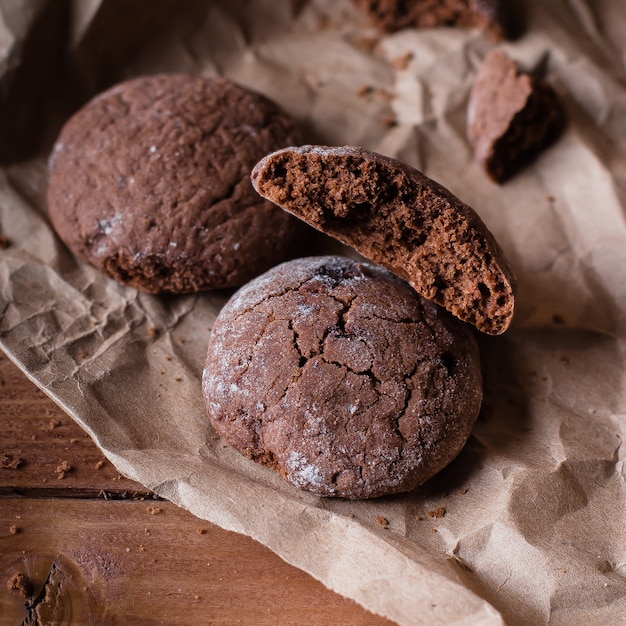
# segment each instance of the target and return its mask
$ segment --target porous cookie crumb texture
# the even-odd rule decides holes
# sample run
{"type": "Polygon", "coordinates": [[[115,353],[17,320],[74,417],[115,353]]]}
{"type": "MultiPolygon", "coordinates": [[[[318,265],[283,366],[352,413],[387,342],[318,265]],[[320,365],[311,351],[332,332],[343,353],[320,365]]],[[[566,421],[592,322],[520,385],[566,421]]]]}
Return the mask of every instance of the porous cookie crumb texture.
{"type": "Polygon", "coordinates": [[[303,146],[278,151],[262,159],[252,172],[253,184],[259,193],[316,228],[353,247],[367,258],[385,267],[410,283],[419,293],[485,333],[499,335],[508,328],[514,313],[516,282],[507,260],[491,233],[476,213],[447,190],[418,171],[396,160],[356,147],[331,148],[318,146],[303,146]]]}
{"type": "Polygon", "coordinates": [[[467,127],[468,138],[473,147],[477,159],[491,179],[499,183],[504,182],[516,173],[556,139],[563,129],[565,121],[564,110],[554,89],[546,82],[519,69],[516,63],[500,50],[494,50],[485,59],[474,84],[468,104],[467,127]]]}
{"type": "Polygon", "coordinates": [[[275,104],[256,93],[219,78],[211,79],[182,75],[158,75],[129,80],[96,97],[70,119],[61,132],[49,161],[50,177],[48,201],[52,222],[61,238],[76,255],[120,282],[151,292],[186,292],[239,285],[293,254],[301,226],[294,219],[258,197],[249,183],[250,168],[267,152],[297,142],[299,135],[292,119],[275,104]]]}
{"type": "Polygon", "coordinates": [[[293,485],[320,495],[358,499],[411,490],[439,471],[457,455],[468,438],[481,404],[482,388],[478,350],[469,328],[429,301],[422,298],[403,281],[381,268],[342,257],[312,257],[283,263],[240,289],[220,312],[210,337],[203,379],[203,390],[209,418],[219,434],[244,455],[279,472],[293,485]]]}
{"type": "Polygon", "coordinates": [[[356,5],[368,15],[373,24],[383,31],[390,32],[409,27],[426,28],[440,26],[456,26],[470,28],[476,27],[482,29],[493,39],[500,40],[515,36],[515,26],[509,10],[510,0],[352,0],[356,5]]]}

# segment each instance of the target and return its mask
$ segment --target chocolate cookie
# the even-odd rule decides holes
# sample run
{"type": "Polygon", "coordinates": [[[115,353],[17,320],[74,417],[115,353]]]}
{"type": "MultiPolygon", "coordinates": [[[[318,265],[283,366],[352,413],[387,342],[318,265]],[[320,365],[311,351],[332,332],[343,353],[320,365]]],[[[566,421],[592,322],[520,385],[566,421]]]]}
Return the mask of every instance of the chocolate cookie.
{"type": "Polygon", "coordinates": [[[220,312],[211,333],[203,379],[203,390],[209,417],[218,433],[239,451],[282,474],[293,485],[320,495],[359,499],[410,490],[434,475],[452,460],[465,444],[481,406],[482,386],[478,350],[470,329],[428,300],[423,299],[403,281],[381,268],[340,257],[325,256],[291,260],[265,273],[240,289],[220,312]]]}
{"type": "Polygon", "coordinates": [[[447,190],[418,171],[396,160],[356,147],[333,148],[314,146],[283,149],[265,157],[253,170],[252,183],[260,194],[320,230],[353,247],[366,257],[390,270],[406,280],[423,296],[441,305],[461,319],[472,324],[484,333],[499,334],[506,330],[513,318],[516,284],[515,279],[497,242],[476,213],[447,190]]]}
{"type": "Polygon", "coordinates": [[[467,127],[468,138],[474,149],[476,158],[492,180],[501,184],[516,173],[556,139],[562,131],[565,121],[564,111],[554,90],[548,83],[519,69],[515,62],[500,50],[494,50],[485,59],[474,84],[468,104],[467,127]]]}
{"type": "Polygon", "coordinates": [[[368,15],[373,24],[383,31],[391,32],[410,27],[424,28],[439,26],[457,26],[470,28],[477,27],[483,30],[492,38],[496,40],[511,38],[517,34],[512,16],[507,11],[510,1],[504,0],[353,0],[356,5],[368,15]]]}
{"type": "Polygon", "coordinates": [[[118,281],[152,293],[169,292],[180,293],[239,285],[291,255],[300,225],[270,203],[260,199],[250,185],[249,172],[258,159],[268,152],[296,141],[299,134],[291,117],[263,96],[226,80],[179,75],[158,75],[129,80],[96,97],[66,123],[51,154],[48,199],[51,220],[60,237],[76,255],[118,281]]]}

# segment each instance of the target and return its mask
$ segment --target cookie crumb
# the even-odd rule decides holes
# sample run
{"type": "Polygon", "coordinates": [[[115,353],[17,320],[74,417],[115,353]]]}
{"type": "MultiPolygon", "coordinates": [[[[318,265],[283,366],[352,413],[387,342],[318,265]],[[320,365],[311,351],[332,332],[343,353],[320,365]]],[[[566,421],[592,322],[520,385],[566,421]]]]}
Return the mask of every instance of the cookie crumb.
{"type": "Polygon", "coordinates": [[[57,473],[65,473],[69,472],[73,469],[71,465],[67,460],[63,460],[57,467],[55,471],[57,473]]]}
{"type": "Polygon", "coordinates": [[[157,331],[155,327],[149,327],[148,329],[148,333],[149,337],[153,338],[157,335],[157,331]]]}
{"type": "Polygon", "coordinates": [[[373,37],[362,36],[354,39],[353,43],[359,48],[365,52],[369,54],[373,53],[377,46],[379,42],[379,38],[373,37]]]}
{"type": "Polygon", "coordinates": [[[361,97],[365,97],[371,94],[374,90],[374,89],[371,85],[363,84],[357,89],[356,94],[357,96],[361,97]]]}
{"type": "Polygon", "coordinates": [[[443,505],[433,510],[427,512],[429,517],[439,519],[444,517],[446,513],[446,509],[443,505]]]}
{"type": "Polygon", "coordinates": [[[424,517],[420,515],[416,516],[416,521],[420,522],[424,520],[424,517]]]}
{"type": "Polygon", "coordinates": [[[98,470],[102,468],[104,465],[104,461],[102,460],[100,460],[94,464],[94,469],[98,470]]]}
{"type": "Polygon", "coordinates": [[[55,419],[53,418],[49,420],[49,430],[52,430],[56,428],[61,426],[62,423],[61,422],[59,419],[55,419]]]}
{"type": "Polygon", "coordinates": [[[147,508],[146,506],[146,511],[151,515],[155,515],[162,514],[163,510],[162,509],[158,507],[148,506],[147,508]]]}
{"type": "Polygon", "coordinates": [[[329,19],[328,15],[321,13],[316,16],[316,26],[318,30],[324,30],[328,28],[330,23],[330,19],[329,19]]]}
{"type": "Polygon", "coordinates": [[[14,535],[18,534],[19,531],[20,533],[20,528],[19,528],[14,524],[13,524],[9,526],[9,533],[10,535],[14,535]]]}
{"type": "Polygon", "coordinates": [[[389,523],[388,519],[380,515],[378,515],[376,519],[377,523],[383,528],[385,528],[385,529],[389,527],[389,523]]]}
{"type": "Polygon", "coordinates": [[[57,474],[57,479],[60,480],[64,479],[67,473],[71,472],[74,469],[68,461],[64,460],[57,467],[55,471],[57,474]]]}
{"type": "Polygon", "coordinates": [[[393,59],[393,65],[396,70],[403,70],[407,68],[410,62],[414,57],[413,53],[409,51],[402,55],[393,59]]]}
{"type": "Polygon", "coordinates": [[[22,597],[27,597],[31,595],[32,591],[32,584],[30,580],[22,573],[16,572],[12,577],[8,579],[6,585],[7,589],[12,590],[18,591],[22,597]]]}
{"type": "Polygon", "coordinates": [[[206,530],[203,528],[198,528],[197,530],[197,534],[202,535],[206,534],[206,530]]]}
{"type": "Polygon", "coordinates": [[[380,121],[382,126],[386,128],[392,128],[398,125],[398,121],[393,113],[390,113],[382,117],[380,121]]]}
{"type": "Polygon", "coordinates": [[[389,102],[393,100],[395,98],[395,94],[385,89],[380,88],[376,88],[376,95],[380,98],[384,100],[389,102]]]}
{"type": "Polygon", "coordinates": [[[167,361],[171,361],[172,359],[173,358],[169,355],[165,355],[164,358],[167,361]]]}
{"type": "Polygon", "coordinates": [[[0,460],[0,468],[5,469],[17,469],[22,466],[24,462],[22,458],[18,456],[6,454],[3,454],[0,460]]]}
{"type": "Polygon", "coordinates": [[[182,381],[182,377],[178,376],[177,376],[174,378],[175,382],[180,382],[182,381]]]}
{"type": "Polygon", "coordinates": [[[194,600],[200,600],[201,598],[201,596],[199,595],[194,595],[194,600]]]}
{"type": "Polygon", "coordinates": [[[139,551],[141,552],[145,552],[145,548],[141,543],[138,548],[139,551]]]}
{"type": "Polygon", "coordinates": [[[459,492],[461,495],[465,495],[469,490],[468,488],[464,488],[459,491],[459,492]]]}

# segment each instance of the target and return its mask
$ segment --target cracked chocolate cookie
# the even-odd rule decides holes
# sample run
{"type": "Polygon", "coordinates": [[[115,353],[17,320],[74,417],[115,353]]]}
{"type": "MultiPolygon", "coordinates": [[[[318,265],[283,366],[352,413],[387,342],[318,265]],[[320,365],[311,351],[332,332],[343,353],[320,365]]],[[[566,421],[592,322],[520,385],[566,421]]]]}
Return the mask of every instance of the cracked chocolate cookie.
{"type": "Polygon", "coordinates": [[[511,0],[353,0],[354,4],[367,14],[371,22],[382,31],[391,32],[409,27],[424,28],[439,26],[456,26],[470,28],[476,27],[485,31],[492,39],[499,40],[513,37],[517,34],[512,15],[507,11],[511,0]]]}
{"type": "Polygon", "coordinates": [[[210,336],[202,386],[208,414],[217,432],[240,452],[280,473],[293,485],[319,495],[361,499],[410,490],[427,480],[450,462],[466,443],[482,401],[482,383],[477,345],[469,328],[433,303],[419,296],[408,284],[382,268],[342,257],[325,256],[292,260],[274,268],[241,288],[220,312],[210,336]]]}
{"type": "Polygon", "coordinates": [[[508,328],[514,313],[516,282],[508,263],[495,239],[475,211],[443,187],[406,164],[357,147],[330,148],[317,145],[283,149],[267,156],[253,169],[252,183],[260,194],[319,230],[354,248],[367,258],[385,267],[406,280],[421,294],[487,334],[500,334],[508,328]]]}
{"type": "Polygon", "coordinates": [[[294,122],[286,112],[264,97],[224,79],[176,75],[159,75],[132,79],[109,90],[89,102],[67,122],[61,132],[49,161],[50,175],[48,201],[51,220],[60,237],[77,256],[120,282],[153,293],[180,293],[236,286],[292,255],[301,226],[298,221],[261,198],[253,190],[248,176],[252,166],[267,152],[294,143],[300,137],[294,122]]]}
{"type": "Polygon", "coordinates": [[[468,138],[474,149],[476,159],[494,182],[503,183],[530,162],[544,149],[557,139],[565,125],[564,110],[555,91],[548,83],[519,69],[516,63],[500,50],[493,50],[485,59],[474,84],[468,104],[467,127],[468,138]]]}

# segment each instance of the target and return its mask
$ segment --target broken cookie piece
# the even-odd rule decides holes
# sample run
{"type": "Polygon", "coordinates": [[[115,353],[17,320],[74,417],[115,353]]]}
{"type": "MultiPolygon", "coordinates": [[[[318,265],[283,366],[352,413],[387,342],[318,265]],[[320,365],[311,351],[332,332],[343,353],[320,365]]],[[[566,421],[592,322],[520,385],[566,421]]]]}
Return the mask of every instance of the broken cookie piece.
{"type": "Polygon", "coordinates": [[[476,213],[442,186],[402,162],[356,147],[335,148],[315,146],[302,146],[278,151],[267,156],[257,164],[252,173],[253,185],[260,194],[319,230],[354,248],[368,259],[385,267],[408,282],[423,296],[435,302],[484,333],[496,335],[507,330],[514,313],[516,282],[508,263],[493,236],[476,213]]]}
{"type": "Polygon", "coordinates": [[[382,268],[343,257],[323,256],[294,260],[276,267],[241,288],[219,313],[211,333],[203,376],[203,389],[208,415],[217,432],[240,452],[282,474],[292,485],[319,495],[361,499],[410,490],[427,480],[455,458],[468,438],[482,402],[482,383],[478,349],[470,329],[433,303],[422,298],[403,281],[382,268]]]}
{"type": "Polygon", "coordinates": [[[516,63],[500,50],[494,50],[486,57],[474,84],[468,104],[467,127],[468,138],[474,150],[476,158],[490,178],[497,183],[503,183],[527,164],[558,137],[564,126],[565,116],[557,94],[548,83],[519,69],[516,63]]]}
{"type": "Polygon", "coordinates": [[[480,28],[496,41],[511,38],[516,35],[513,16],[509,11],[510,0],[448,0],[353,0],[356,5],[365,13],[376,27],[385,32],[392,32],[409,27],[424,28],[440,26],[456,26],[468,28],[480,28]]]}

